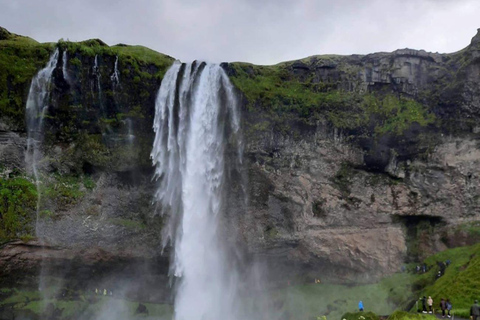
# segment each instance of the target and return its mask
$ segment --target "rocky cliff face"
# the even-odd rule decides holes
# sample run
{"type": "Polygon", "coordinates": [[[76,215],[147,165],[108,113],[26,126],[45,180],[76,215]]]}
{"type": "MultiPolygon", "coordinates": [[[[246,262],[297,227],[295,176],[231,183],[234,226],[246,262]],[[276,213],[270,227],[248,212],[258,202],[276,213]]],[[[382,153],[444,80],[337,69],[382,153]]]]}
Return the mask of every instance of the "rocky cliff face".
{"type": "MultiPolygon", "coordinates": [[[[402,264],[445,248],[478,240],[479,198],[478,194],[480,150],[477,141],[480,132],[477,122],[479,115],[480,47],[478,34],[466,49],[453,54],[442,55],[407,49],[361,56],[318,56],[266,67],[237,63],[224,65],[241,98],[248,201],[246,214],[236,208],[237,199],[231,198],[228,225],[239,232],[239,245],[246,253],[266,259],[273,280],[312,277],[337,281],[368,281],[398,270],[402,264]]],[[[162,221],[151,201],[155,185],[152,181],[149,154],[153,137],[154,100],[163,75],[174,59],[137,47],[120,46],[108,47],[96,39],[81,43],[60,42],[56,45],[68,58],[60,61],[55,71],[46,129],[38,230],[39,243],[10,242],[1,248],[0,263],[6,277],[29,269],[33,275],[38,271],[38,251],[52,259],[44,259],[53,266],[67,262],[87,276],[123,261],[117,273],[130,274],[139,271],[131,266],[144,262],[162,283],[169,262],[159,246],[162,221]],[[119,83],[112,78],[117,58],[119,83]]],[[[26,242],[34,234],[35,204],[18,204],[10,195],[19,185],[27,187],[33,183],[26,173],[24,158],[26,139],[24,112],[29,80],[46,62],[55,45],[38,43],[1,30],[0,47],[7,49],[1,54],[0,131],[1,187],[5,195],[1,215],[5,216],[6,208],[15,208],[15,227],[2,225],[2,241],[21,238],[26,242]],[[21,55],[25,57],[29,68],[15,69],[21,55]]]]}

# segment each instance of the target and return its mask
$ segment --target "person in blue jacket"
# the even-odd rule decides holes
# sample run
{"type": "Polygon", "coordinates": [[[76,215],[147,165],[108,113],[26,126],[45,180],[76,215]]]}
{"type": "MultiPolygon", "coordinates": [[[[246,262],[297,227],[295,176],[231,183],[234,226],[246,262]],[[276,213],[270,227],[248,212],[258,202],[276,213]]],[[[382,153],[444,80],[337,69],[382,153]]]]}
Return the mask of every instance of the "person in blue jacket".
{"type": "Polygon", "coordinates": [[[364,308],[362,300],[361,302],[360,300],[358,305],[359,307],[359,311],[364,311],[364,308]]]}

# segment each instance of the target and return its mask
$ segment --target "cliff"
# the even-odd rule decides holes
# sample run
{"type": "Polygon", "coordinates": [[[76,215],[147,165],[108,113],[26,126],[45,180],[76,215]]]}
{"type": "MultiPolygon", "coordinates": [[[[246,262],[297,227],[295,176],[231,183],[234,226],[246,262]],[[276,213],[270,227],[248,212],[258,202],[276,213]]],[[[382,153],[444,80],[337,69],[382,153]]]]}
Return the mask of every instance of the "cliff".
{"type": "MultiPolygon", "coordinates": [[[[259,66],[242,63],[223,64],[241,100],[248,201],[246,214],[237,208],[238,199],[229,198],[228,225],[240,234],[238,246],[248,255],[266,260],[273,279],[321,278],[336,281],[369,281],[398,270],[401,265],[449,247],[478,241],[479,200],[480,150],[478,146],[480,99],[480,37],[477,33],[468,47],[453,54],[436,54],[407,49],[361,56],[316,56],[271,66],[259,66]]],[[[161,209],[153,207],[151,199],[155,185],[151,180],[150,152],[153,136],[152,126],[155,98],[163,75],[174,59],[144,48],[121,45],[109,47],[97,39],[78,43],[62,41],[56,44],[42,44],[0,29],[0,156],[2,163],[1,187],[4,205],[0,207],[2,218],[9,217],[10,222],[1,224],[0,238],[6,241],[20,238],[26,242],[33,237],[37,191],[25,170],[24,157],[26,143],[25,106],[31,78],[45,65],[51,52],[58,46],[62,58],[54,72],[51,100],[45,122],[44,158],[38,236],[44,243],[36,246],[17,241],[3,244],[0,255],[5,277],[28,270],[35,274],[39,264],[31,250],[39,247],[52,257],[50,265],[68,264],[90,276],[94,270],[105,270],[120,260],[126,265],[143,261],[150,266],[151,273],[164,280],[168,258],[161,253],[160,243],[161,209]],[[97,258],[104,255],[110,263],[101,264],[97,258]],[[118,79],[113,78],[117,58],[118,79]]],[[[117,272],[133,272],[127,266],[117,272]]]]}

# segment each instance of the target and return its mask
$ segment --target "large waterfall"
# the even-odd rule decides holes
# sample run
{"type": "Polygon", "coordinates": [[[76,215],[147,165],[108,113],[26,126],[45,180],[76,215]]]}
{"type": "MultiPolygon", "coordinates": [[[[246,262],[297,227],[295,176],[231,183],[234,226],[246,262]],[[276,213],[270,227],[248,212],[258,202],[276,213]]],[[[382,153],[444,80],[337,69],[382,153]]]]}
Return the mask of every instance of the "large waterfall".
{"type": "MultiPolygon", "coordinates": [[[[229,261],[228,251],[225,245],[225,238],[219,223],[226,208],[225,198],[226,196],[225,173],[229,164],[226,160],[227,145],[236,139],[239,127],[236,102],[232,87],[227,76],[219,65],[202,63],[182,64],[176,62],[166,73],[157,97],[154,129],[156,136],[151,156],[156,169],[155,175],[159,183],[156,199],[163,212],[168,212],[170,219],[164,234],[164,241],[171,241],[174,248],[172,267],[173,275],[179,280],[175,300],[175,320],[206,319],[210,320],[237,319],[239,314],[238,281],[238,274],[234,264],[229,261]]],[[[234,142],[236,149],[233,154],[240,155],[240,144],[234,142]]]]}
{"type": "MultiPolygon", "coordinates": [[[[59,57],[59,51],[57,48],[50,58],[45,68],[39,71],[32,80],[27,100],[26,109],[26,120],[28,136],[27,143],[26,161],[27,167],[31,170],[35,178],[38,191],[39,183],[39,163],[42,158],[42,154],[40,148],[43,141],[44,132],[43,131],[43,124],[44,116],[49,104],[52,74],[58,63],[59,57]]],[[[40,192],[38,192],[37,211],[37,215],[40,198],[40,192]]]]}

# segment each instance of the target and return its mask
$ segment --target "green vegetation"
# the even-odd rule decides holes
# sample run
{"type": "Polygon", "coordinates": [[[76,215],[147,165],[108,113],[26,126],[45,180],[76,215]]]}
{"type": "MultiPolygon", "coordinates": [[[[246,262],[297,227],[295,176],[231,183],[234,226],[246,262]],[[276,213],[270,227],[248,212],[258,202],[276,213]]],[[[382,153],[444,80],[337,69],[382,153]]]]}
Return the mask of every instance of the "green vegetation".
{"type": "MultiPolygon", "coordinates": [[[[480,298],[480,244],[468,247],[461,247],[447,250],[427,258],[424,262],[431,268],[425,273],[398,273],[383,279],[379,283],[353,286],[326,284],[310,284],[293,286],[276,291],[273,296],[275,300],[283,302],[280,312],[290,315],[289,319],[320,319],[323,315],[328,319],[340,319],[343,314],[348,311],[353,312],[358,310],[358,301],[362,300],[366,311],[371,311],[380,315],[390,315],[389,319],[398,320],[405,320],[409,319],[426,320],[434,319],[434,316],[400,311],[393,311],[412,307],[412,312],[416,311],[415,301],[422,296],[433,296],[435,312],[440,312],[439,305],[441,298],[448,299],[452,302],[455,316],[469,318],[469,309],[474,300],[480,298]],[[436,279],[439,268],[436,262],[450,260],[452,264],[447,267],[444,275],[436,279]]],[[[348,313],[348,319],[357,320],[358,313],[348,313]]],[[[414,270],[416,265],[410,264],[407,269],[414,270]]]]}
{"type": "MultiPolygon", "coordinates": [[[[74,81],[81,84],[80,92],[71,92],[57,100],[57,109],[52,113],[45,116],[55,122],[63,121],[57,131],[50,133],[56,135],[55,140],[61,138],[67,140],[82,128],[76,122],[90,121],[92,114],[88,113],[86,108],[99,107],[95,104],[111,105],[114,99],[123,103],[122,110],[116,110],[109,108],[113,113],[120,112],[129,114],[131,110],[140,108],[142,118],[149,112],[144,109],[145,101],[152,99],[165,72],[175,59],[141,46],[134,46],[118,45],[110,47],[99,40],[95,39],[79,42],[72,42],[61,40],[57,43],[39,43],[29,38],[13,34],[2,28],[0,32],[0,96],[0,114],[5,123],[9,123],[14,129],[23,129],[25,120],[25,107],[31,80],[36,73],[46,64],[50,55],[57,46],[61,51],[68,50],[68,58],[67,69],[72,72],[74,81]],[[104,101],[100,101],[91,90],[88,79],[91,75],[91,65],[95,55],[99,55],[101,79],[110,79],[111,69],[117,56],[118,65],[124,85],[114,98],[113,91],[107,89],[107,85],[102,83],[104,90],[104,101]]],[[[96,120],[104,115],[93,115],[96,120]]]]}
{"type": "Polygon", "coordinates": [[[0,115],[10,120],[12,126],[23,126],[24,116],[24,111],[27,99],[26,90],[29,86],[32,78],[35,74],[48,60],[50,54],[53,49],[53,44],[41,44],[30,38],[16,35],[10,33],[4,29],[0,28],[0,71],[0,104],[0,115]]]}
{"type": "MultiPolygon", "coordinates": [[[[364,134],[377,136],[389,133],[397,135],[403,134],[413,123],[418,123],[421,127],[435,123],[435,116],[424,106],[418,102],[406,97],[389,94],[365,94],[354,91],[346,91],[338,88],[338,83],[315,82],[311,74],[304,81],[290,73],[287,63],[271,66],[259,66],[243,63],[232,63],[233,73],[231,79],[234,85],[241,90],[247,99],[251,110],[261,105],[265,117],[269,119],[275,127],[296,117],[308,124],[312,124],[321,119],[325,119],[335,127],[347,130],[356,130],[358,134],[364,134]]],[[[263,121],[262,128],[266,129],[268,128],[263,121]]],[[[257,131],[261,128],[253,128],[257,131]]]]}
{"type": "Polygon", "coordinates": [[[332,178],[332,181],[338,188],[342,193],[342,196],[347,199],[350,194],[351,179],[354,177],[355,173],[354,169],[349,163],[343,162],[345,163],[342,163],[339,169],[336,173],[332,178]]]}
{"type": "Polygon", "coordinates": [[[20,236],[26,236],[30,231],[29,225],[33,218],[36,206],[37,194],[35,185],[29,180],[23,177],[17,176],[8,179],[0,176],[0,243],[7,240],[17,238],[20,236]]]}
{"type": "Polygon", "coordinates": [[[379,320],[379,316],[372,312],[357,312],[353,313],[347,312],[349,313],[345,313],[341,318],[343,320],[379,320]]]}
{"type": "MultiPolygon", "coordinates": [[[[146,319],[171,318],[173,312],[172,306],[164,304],[144,303],[148,311],[148,316],[144,315],[134,315],[139,303],[134,301],[125,300],[118,297],[106,297],[87,292],[75,291],[66,290],[65,298],[59,299],[50,298],[42,301],[42,296],[39,291],[33,291],[2,288],[1,295],[8,295],[8,297],[0,302],[0,308],[7,307],[12,310],[17,314],[23,314],[23,312],[28,311],[35,317],[45,317],[54,310],[60,315],[54,319],[62,320],[82,318],[85,319],[93,319],[98,318],[101,313],[108,312],[110,317],[121,316],[128,314],[133,319],[146,319]]],[[[49,290],[51,295],[55,295],[55,290],[49,290]]]]}
{"type": "Polygon", "coordinates": [[[361,299],[364,304],[366,312],[371,311],[380,315],[387,315],[392,313],[396,309],[409,300],[411,292],[411,284],[413,275],[405,273],[400,273],[384,279],[378,283],[354,286],[327,284],[327,283],[300,285],[285,288],[274,293],[274,299],[284,302],[280,312],[292,316],[287,319],[310,319],[324,316],[328,319],[339,319],[348,311],[354,311],[358,310],[358,303],[361,299]]]}
{"type": "Polygon", "coordinates": [[[435,266],[420,278],[421,284],[425,285],[418,296],[432,296],[434,301],[434,305],[437,309],[441,298],[450,299],[456,316],[467,318],[469,317],[469,309],[474,300],[480,298],[480,244],[472,246],[450,249],[429,257],[425,261],[428,266],[435,266]],[[435,281],[435,277],[439,269],[435,262],[440,261],[445,261],[450,259],[451,265],[447,267],[444,275],[435,281]]]}
{"type": "Polygon", "coordinates": [[[380,98],[372,94],[370,94],[363,97],[362,109],[364,110],[369,118],[376,118],[375,133],[379,134],[392,133],[399,135],[409,128],[413,123],[417,123],[422,126],[434,123],[435,117],[433,113],[428,113],[426,108],[419,103],[413,100],[401,97],[400,98],[390,95],[380,98]]]}
{"type": "Polygon", "coordinates": [[[141,221],[128,219],[120,218],[113,218],[115,219],[110,219],[111,222],[116,225],[122,226],[129,229],[133,229],[142,230],[146,228],[146,225],[141,221]]]}
{"type": "Polygon", "coordinates": [[[142,46],[136,46],[118,45],[110,47],[97,38],[80,42],[73,42],[60,40],[57,45],[63,50],[67,50],[73,57],[69,62],[76,67],[80,67],[82,63],[79,57],[93,57],[97,55],[104,57],[111,57],[118,56],[120,66],[128,70],[129,76],[134,73],[133,77],[145,79],[150,79],[154,77],[161,79],[169,66],[174,62],[173,58],[142,46]],[[157,66],[157,73],[153,75],[140,69],[148,65],[157,66]]]}
{"type": "Polygon", "coordinates": [[[77,203],[85,194],[85,192],[82,187],[83,185],[83,177],[56,174],[44,181],[40,190],[41,196],[62,206],[73,204],[77,203]]]}
{"type": "Polygon", "coordinates": [[[388,317],[388,320],[434,320],[438,319],[435,316],[427,314],[419,313],[411,313],[403,311],[396,311],[388,317]]]}

